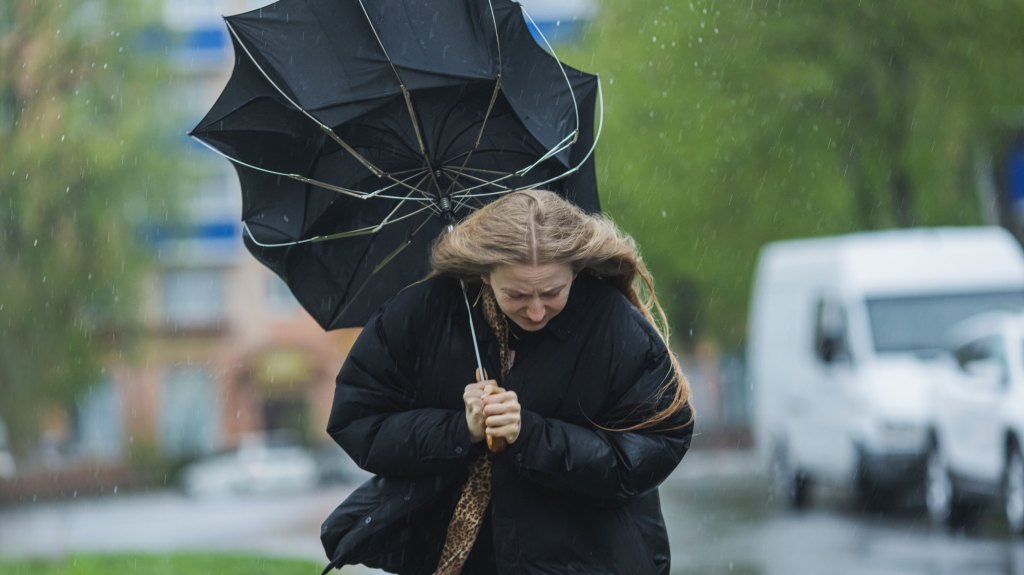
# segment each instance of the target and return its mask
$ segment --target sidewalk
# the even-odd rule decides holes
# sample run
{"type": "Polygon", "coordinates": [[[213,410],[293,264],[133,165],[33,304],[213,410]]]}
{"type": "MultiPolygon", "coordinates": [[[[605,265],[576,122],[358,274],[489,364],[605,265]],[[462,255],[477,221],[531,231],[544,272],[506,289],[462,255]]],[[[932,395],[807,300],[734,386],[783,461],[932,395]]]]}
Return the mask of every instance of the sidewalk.
{"type": "MultiPolygon", "coordinates": [[[[26,505],[0,510],[0,558],[58,557],[73,553],[119,552],[146,552],[161,553],[182,551],[235,552],[255,552],[264,555],[307,559],[325,565],[327,561],[319,540],[320,522],[353,490],[352,486],[338,485],[298,494],[270,496],[229,496],[214,498],[191,498],[176,492],[125,495],[26,505]]],[[[360,567],[347,567],[341,572],[347,575],[364,575],[381,572],[360,567]]]]}

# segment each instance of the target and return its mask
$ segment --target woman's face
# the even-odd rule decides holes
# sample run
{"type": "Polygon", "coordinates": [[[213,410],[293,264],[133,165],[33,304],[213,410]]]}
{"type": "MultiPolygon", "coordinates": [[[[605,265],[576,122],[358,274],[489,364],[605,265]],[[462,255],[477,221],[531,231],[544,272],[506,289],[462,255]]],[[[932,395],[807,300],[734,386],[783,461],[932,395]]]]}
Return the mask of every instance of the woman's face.
{"type": "Polygon", "coordinates": [[[491,286],[500,309],[514,322],[523,329],[531,332],[540,330],[565,307],[573,280],[575,275],[568,264],[549,264],[539,265],[515,264],[498,266],[484,281],[491,286]]]}

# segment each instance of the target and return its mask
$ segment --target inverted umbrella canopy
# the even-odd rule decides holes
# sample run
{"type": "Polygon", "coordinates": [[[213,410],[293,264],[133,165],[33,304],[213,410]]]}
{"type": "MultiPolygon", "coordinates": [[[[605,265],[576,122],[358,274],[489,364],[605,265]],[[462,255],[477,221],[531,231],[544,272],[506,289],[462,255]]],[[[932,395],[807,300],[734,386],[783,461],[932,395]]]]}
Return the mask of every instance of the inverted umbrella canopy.
{"type": "Polygon", "coordinates": [[[598,78],[563,65],[532,39],[519,4],[507,0],[283,0],[263,8],[225,19],[235,50],[235,69],[221,96],[190,134],[234,163],[241,183],[246,247],[254,256],[284,279],[299,302],[326,329],[359,326],[390,296],[428,273],[430,244],[446,226],[502,194],[518,189],[543,188],[558,192],[587,211],[599,211],[593,162],[594,116],[599,94],[598,78]]]}

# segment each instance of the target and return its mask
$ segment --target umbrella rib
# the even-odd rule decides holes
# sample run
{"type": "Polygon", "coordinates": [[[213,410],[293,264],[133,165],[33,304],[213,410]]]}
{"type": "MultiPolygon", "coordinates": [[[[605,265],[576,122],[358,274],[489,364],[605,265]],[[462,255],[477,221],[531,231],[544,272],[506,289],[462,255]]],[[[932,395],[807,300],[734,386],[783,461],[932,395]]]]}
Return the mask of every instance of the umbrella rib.
{"type": "MultiPolygon", "coordinates": [[[[413,105],[409,91],[377,32],[362,0],[358,0],[371,31],[374,35],[383,54],[398,81],[414,131],[421,152],[429,167],[433,164],[426,148],[420,128],[420,124],[413,105]]],[[[431,169],[431,178],[439,196],[441,192],[441,187],[436,175],[431,169]]]]}
{"type": "MultiPolygon", "coordinates": [[[[349,231],[336,233],[317,237],[310,240],[314,242],[318,242],[375,233],[387,225],[401,221],[427,210],[437,211],[431,203],[426,204],[421,208],[410,213],[391,220],[392,216],[397,213],[405,202],[409,199],[408,195],[406,198],[398,202],[392,210],[385,216],[383,220],[376,225],[349,231]]],[[[421,184],[426,176],[423,176],[420,181],[421,184]]],[[[410,196],[415,192],[410,192],[410,196]]]]}
{"type": "MultiPolygon", "coordinates": [[[[463,207],[467,206],[469,201],[472,200],[477,205],[473,206],[468,206],[471,210],[475,210],[483,207],[484,203],[478,199],[480,197],[470,194],[465,194],[459,201],[456,206],[456,212],[463,207]]],[[[460,184],[460,187],[466,188],[460,184]]],[[[505,191],[504,193],[509,193],[509,191],[505,191]]]]}
{"type": "MultiPolygon", "coordinates": [[[[224,20],[229,31],[243,49],[253,64],[272,87],[293,106],[319,126],[327,135],[368,169],[376,176],[387,178],[399,184],[399,181],[373,164],[335,133],[333,129],[322,122],[301,106],[283,91],[256,60],[246,44],[242,40],[229,21],[224,20]]],[[[407,104],[411,107],[408,93],[403,83],[402,88],[407,104]]],[[[418,139],[420,130],[414,121],[418,139]]],[[[424,144],[420,141],[421,149],[424,144]]],[[[365,6],[363,9],[365,14],[365,6]]]]}
{"type": "MultiPolygon", "coordinates": [[[[335,314],[335,318],[346,310],[351,303],[357,298],[369,284],[371,278],[409,246],[412,242],[412,240],[433,217],[429,216],[421,221],[406,237],[407,238],[375,265],[371,271],[363,281],[352,297],[348,298],[349,302],[343,307],[341,312],[335,314]]],[[[369,250],[369,245],[358,260],[360,266],[369,250]]],[[[348,293],[355,278],[353,275],[343,293],[348,293]]]]}
{"type": "Polygon", "coordinates": [[[473,146],[466,154],[461,167],[453,180],[453,184],[448,189],[446,194],[450,195],[455,186],[455,181],[461,176],[462,172],[466,167],[473,152],[479,148],[484,132],[485,127],[489,119],[501,87],[502,81],[503,63],[500,36],[497,24],[492,0],[488,0],[488,5],[495,34],[495,43],[497,51],[497,62],[498,70],[496,76],[495,85],[489,103],[473,146]]]}
{"type": "MultiPolygon", "coordinates": [[[[476,181],[483,184],[491,185],[492,181],[483,179],[468,173],[462,173],[455,176],[458,177],[465,177],[476,181]]],[[[510,189],[509,188],[493,181],[493,185],[500,187],[506,190],[510,189]]],[[[455,170],[447,167],[442,169],[447,173],[455,172],[455,170]]],[[[457,180],[453,178],[453,188],[455,183],[457,180]]],[[[465,191],[465,187],[460,185],[459,187],[465,191]]]]}
{"type": "Polygon", "coordinates": [[[370,235],[379,231],[383,226],[392,224],[409,218],[429,210],[433,210],[433,206],[428,204],[418,209],[389,221],[387,220],[398,208],[398,206],[380,223],[376,225],[327,235],[320,235],[309,238],[287,242],[275,243],[260,242],[255,238],[246,222],[243,222],[243,227],[252,242],[257,246],[267,248],[287,247],[310,243],[317,243],[330,240],[366,235],[370,235]]]}
{"type": "Polygon", "coordinates": [[[501,46],[500,35],[497,24],[492,0],[488,0],[488,5],[495,33],[495,43],[497,51],[498,61],[498,78],[500,79],[503,69],[503,62],[501,46]]]}
{"type": "MultiPolygon", "coordinates": [[[[392,179],[396,182],[371,192],[363,192],[342,187],[306,177],[298,174],[292,174],[268,169],[245,162],[222,152],[196,136],[192,136],[195,140],[215,153],[234,163],[247,167],[251,169],[274,175],[286,177],[358,199],[363,200],[371,198],[379,198],[399,200],[407,199],[408,197],[384,195],[382,192],[400,185],[422,193],[422,189],[411,188],[406,182],[419,174],[408,177],[403,180],[392,179]]],[[[408,198],[414,201],[425,202],[433,202],[430,197],[422,198],[408,198]]]]}
{"type": "MultiPolygon", "coordinates": [[[[482,184],[463,189],[463,192],[469,192],[487,185],[492,185],[509,178],[514,177],[522,177],[538,166],[541,162],[567,148],[571,146],[571,142],[567,144],[565,143],[571,136],[567,136],[557,147],[552,149],[540,159],[532,164],[512,173],[505,173],[500,177],[482,184]]],[[[532,185],[539,185],[565,177],[577,171],[582,162],[576,166],[567,170],[560,175],[532,185]]],[[[485,196],[494,195],[497,193],[491,193],[487,194],[480,194],[485,196]]],[[[531,186],[521,187],[515,189],[527,189],[531,186]]],[[[584,159],[590,155],[588,151],[587,155],[584,159]]]]}
{"type": "Polygon", "coordinates": [[[255,59],[248,47],[235,30],[229,21],[225,20],[225,24],[232,35],[243,49],[251,61],[275,90],[298,110],[308,117],[314,122],[330,137],[351,154],[361,163],[379,177],[384,175],[384,172],[375,166],[345,142],[328,126],[323,123],[297,103],[280,88],[255,59]]]}
{"type": "MultiPolygon", "coordinates": [[[[374,226],[370,226],[363,228],[346,232],[341,232],[311,239],[314,242],[319,242],[347,237],[351,237],[359,235],[365,235],[375,233],[387,225],[401,221],[427,210],[437,212],[436,207],[431,203],[427,203],[421,208],[410,213],[391,220],[392,216],[399,211],[405,201],[411,199],[410,196],[415,192],[410,192],[409,196],[398,202],[394,208],[386,215],[382,221],[374,226]]],[[[422,183],[427,176],[423,175],[417,185],[422,183]]]]}
{"type": "MultiPolygon", "coordinates": [[[[474,172],[484,174],[490,174],[495,175],[506,176],[510,173],[508,172],[494,170],[490,170],[481,168],[474,168],[466,167],[463,171],[470,172],[474,172]]],[[[446,169],[450,171],[454,171],[456,169],[446,165],[446,169]]]]}
{"type": "MultiPolygon", "coordinates": [[[[494,88],[486,111],[483,118],[473,146],[465,155],[462,165],[455,177],[456,179],[461,176],[461,172],[465,169],[474,151],[479,148],[486,125],[489,119],[501,87],[501,73],[499,72],[496,79],[494,88]]],[[[445,194],[450,195],[455,185],[451,185],[445,194]]]]}
{"type": "Polygon", "coordinates": [[[543,33],[524,6],[520,5],[523,15],[529,20],[546,46],[549,52],[557,64],[566,82],[570,95],[575,115],[576,123],[576,129],[572,131],[573,137],[571,145],[576,143],[578,136],[580,126],[579,111],[574,89],[566,71],[564,65],[543,33]]]}
{"type": "MultiPolygon", "coordinates": [[[[547,152],[532,164],[513,173],[505,175],[490,182],[461,190],[464,197],[468,192],[486,185],[493,184],[513,176],[523,176],[543,162],[575,144],[578,139],[580,126],[579,108],[574,89],[563,64],[558,58],[554,50],[526,9],[520,5],[523,14],[535,28],[552,56],[555,60],[564,78],[571,97],[576,123],[576,128],[547,152]]],[[[523,189],[548,183],[575,173],[591,155],[599,137],[595,136],[594,144],[581,161],[575,166],[555,177],[523,187],[516,189],[523,189]]],[[[483,194],[475,194],[479,196],[486,196],[495,195],[506,192],[494,192],[483,194]]],[[[603,97],[601,103],[601,113],[603,126],[603,97]]],[[[600,83],[598,83],[598,91],[600,97],[600,83]]],[[[599,127],[598,136],[601,132],[599,127]]]]}

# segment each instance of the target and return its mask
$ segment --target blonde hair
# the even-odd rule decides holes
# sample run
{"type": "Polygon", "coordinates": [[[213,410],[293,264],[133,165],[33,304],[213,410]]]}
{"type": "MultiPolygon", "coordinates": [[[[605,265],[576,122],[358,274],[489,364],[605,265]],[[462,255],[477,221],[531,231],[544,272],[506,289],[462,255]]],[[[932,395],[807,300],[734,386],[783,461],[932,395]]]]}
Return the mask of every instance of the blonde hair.
{"type": "MultiPolygon", "coordinates": [[[[690,387],[675,356],[668,347],[669,327],[665,313],[656,296],[652,277],[639,254],[635,241],[605,216],[589,214],[550,191],[530,190],[510,193],[476,211],[437,239],[432,251],[433,274],[450,276],[472,283],[478,283],[500,265],[521,265],[568,264],[575,273],[588,273],[616,287],[642,313],[658,334],[668,350],[673,377],[667,379],[655,399],[656,405],[671,392],[672,399],[669,405],[641,423],[619,430],[628,431],[651,427],[665,422],[690,404],[690,387]]],[[[497,306],[487,304],[489,322],[502,341],[507,322],[502,314],[493,311],[497,306]]],[[[493,299],[493,294],[483,286],[484,301],[493,299]]]]}

